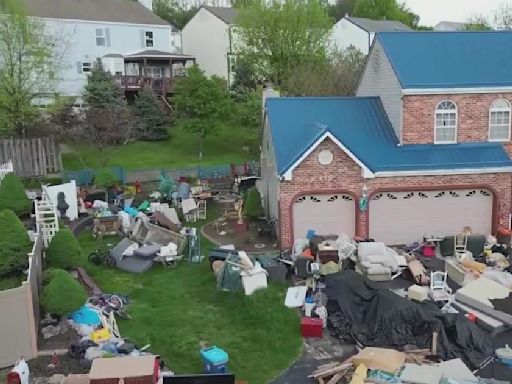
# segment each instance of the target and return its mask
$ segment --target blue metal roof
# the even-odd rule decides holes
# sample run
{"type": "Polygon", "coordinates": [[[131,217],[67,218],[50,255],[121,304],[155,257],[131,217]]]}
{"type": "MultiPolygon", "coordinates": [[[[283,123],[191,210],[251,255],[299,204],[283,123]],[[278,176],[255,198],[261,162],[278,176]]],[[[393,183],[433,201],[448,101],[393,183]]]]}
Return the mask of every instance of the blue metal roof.
{"type": "Polygon", "coordinates": [[[378,40],[382,45],[396,73],[403,88],[454,88],[512,86],[512,31],[466,31],[464,32],[384,32],[378,34],[378,40]]]}
{"type": "Polygon", "coordinates": [[[270,126],[278,172],[281,176],[305,154],[310,147],[329,132],[372,172],[387,171],[402,171],[483,168],[512,166],[512,161],[500,143],[465,143],[449,145],[432,145],[427,144],[398,146],[399,142],[379,99],[375,97],[341,98],[267,98],[266,108],[270,126]]]}

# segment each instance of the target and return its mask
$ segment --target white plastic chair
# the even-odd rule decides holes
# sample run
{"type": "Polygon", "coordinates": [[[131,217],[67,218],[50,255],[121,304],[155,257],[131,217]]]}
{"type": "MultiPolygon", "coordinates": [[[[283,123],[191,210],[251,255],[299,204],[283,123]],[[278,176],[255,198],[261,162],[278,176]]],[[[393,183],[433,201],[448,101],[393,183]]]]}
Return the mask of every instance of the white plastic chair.
{"type": "Polygon", "coordinates": [[[446,284],[447,276],[447,272],[438,271],[434,271],[436,272],[431,272],[430,281],[430,292],[432,300],[435,301],[450,302],[452,295],[452,289],[446,284]]]}

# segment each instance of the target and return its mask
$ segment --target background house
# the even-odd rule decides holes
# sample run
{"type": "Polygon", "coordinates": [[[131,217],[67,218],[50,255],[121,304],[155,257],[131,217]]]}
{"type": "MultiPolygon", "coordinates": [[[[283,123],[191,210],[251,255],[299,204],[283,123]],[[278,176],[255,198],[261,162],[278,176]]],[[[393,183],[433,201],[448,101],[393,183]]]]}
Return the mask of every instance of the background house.
{"type": "Polygon", "coordinates": [[[465,29],[466,22],[445,21],[441,21],[433,27],[434,31],[446,32],[451,31],[461,31],[465,29]]]}
{"type": "Polygon", "coordinates": [[[333,46],[339,50],[344,50],[351,46],[355,47],[364,54],[368,54],[376,33],[381,32],[412,31],[409,27],[400,22],[391,20],[375,20],[364,18],[351,17],[347,14],[334,25],[331,37],[333,46]]]}
{"type": "Polygon", "coordinates": [[[262,181],[258,184],[264,200],[264,206],[270,216],[279,219],[279,237],[283,248],[290,247],[295,239],[304,237],[307,230],[312,229],[323,235],[343,233],[373,238],[392,244],[410,243],[431,235],[443,236],[457,234],[467,225],[480,234],[495,233],[499,226],[508,227],[512,193],[511,126],[512,76],[507,65],[512,59],[512,35],[507,32],[462,32],[430,33],[389,32],[378,34],[368,57],[355,98],[270,98],[266,101],[262,153],[262,181]]]}
{"type": "Polygon", "coordinates": [[[236,66],[236,53],[234,48],[234,44],[236,37],[236,28],[234,24],[237,16],[237,10],[232,8],[203,6],[199,10],[185,26],[182,31],[183,50],[188,53],[194,56],[199,67],[209,76],[216,75],[227,80],[231,83],[236,66]]]}
{"type": "MultiPolygon", "coordinates": [[[[58,36],[59,51],[63,53],[56,92],[65,96],[80,96],[87,81],[87,75],[94,66],[97,59],[101,59],[105,69],[118,76],[120,81],[127,89],[136,90],[144,83],[144,78],[155,79],[168,79],[183,73],[183,66],[193,61],[192,57],[178,53],[181,45],[177,30],[153,13],[151,0],[128,1],[120,0],[24,0],[27,15],[36,17],[44,22],[47,33],[58,36]]],[[[165,80],[158,80],[155,85],[157,90],[163,90],[166,84],[165,80]]]]}

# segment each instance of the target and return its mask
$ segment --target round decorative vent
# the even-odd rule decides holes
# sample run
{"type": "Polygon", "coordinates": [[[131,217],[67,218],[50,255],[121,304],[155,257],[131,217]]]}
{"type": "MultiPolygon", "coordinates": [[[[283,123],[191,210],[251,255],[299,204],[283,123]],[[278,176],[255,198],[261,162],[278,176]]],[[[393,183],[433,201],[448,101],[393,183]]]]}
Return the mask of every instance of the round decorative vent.
{"type": "Polygon", "coordinates": [[[328,165],[332,163],[333,159],[333,153],[329,150],[322,150],[319,154],[318,159],[320,164],[323,165],[328,165]]]}

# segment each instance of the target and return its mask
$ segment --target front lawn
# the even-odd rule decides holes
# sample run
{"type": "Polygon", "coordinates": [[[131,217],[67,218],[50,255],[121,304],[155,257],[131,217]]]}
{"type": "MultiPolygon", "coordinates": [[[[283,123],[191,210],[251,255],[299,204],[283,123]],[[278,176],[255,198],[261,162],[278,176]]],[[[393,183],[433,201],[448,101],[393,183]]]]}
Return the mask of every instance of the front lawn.
{"type": "MultiPolygon", "coordinates": [[[[287,309],[284,305],[286,286],[272,286],[249,297],[239,294],[219,291],[207,260],[200,264],[188,264],[184,259],[177,269],[173,270],[156,265],[148,272],[139,275],[131,274],[86,263],[86,268],[105,293],[126,293],[133,301],[129,308],[132,320],[118,322],[123,337],[128,337],[140,346],[151,344],[151,351],[160,354],[171,369],[177,373],[198,373],[203,369],[199,354],[199,343],[203,341],[221,347],[229,353],[230,360],[229,367],[239,378],[254,384],[267,383],[282,372],[299,356],[302,343],[299,328],[299,318],[294,310],[287,309]]],[[[78,237],[86,255],[101,245],[88,232],[78,237]]],[[[202,238],[202,253],[206,255],[213,245],[202,238]]],[[[118,238],[104,238],[102,243],[117,242],[118,238]]]]}
{"type": "MultiPolygon", "coordinates": [[[[203,148],[203,159],[200,163],[198,156],[199,149],[197,136],[179,127],[171,128],[169,140],[156,142],[138,141],[130,143],[119,150],[112,148],[108,166],[118,166],[130,169],[161,168],[182,168],[200,165],[212,165],[236,163],[256,158],[241,148],[250,145],[247,130],[238,127],[226,126],[215,135],[205,138],[203,148]]],[[[68,148],[79,153],[88,168],[97,168],[101,166],[97,151],[93,145],[82,145],[68,148]]],[[[84,168],[74,152],[62,153],[63,166],[67,170],[78,170],[84,168]]]]}

